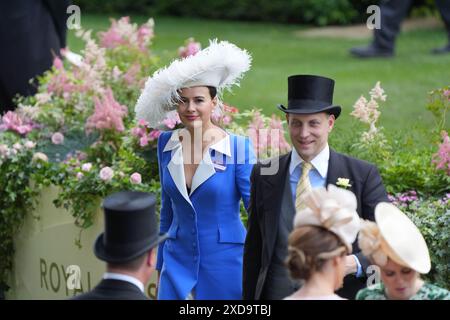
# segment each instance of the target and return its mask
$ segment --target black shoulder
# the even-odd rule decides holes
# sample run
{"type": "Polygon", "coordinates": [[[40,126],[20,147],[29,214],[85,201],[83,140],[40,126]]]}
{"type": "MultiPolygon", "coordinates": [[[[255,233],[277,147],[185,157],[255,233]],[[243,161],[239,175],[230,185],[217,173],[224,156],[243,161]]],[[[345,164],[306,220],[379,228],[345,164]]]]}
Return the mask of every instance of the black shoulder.
{"type": "Polygon", "coordinates": [[[349,163],[353,168],[361,170],[370,170],[377,167],[372,163],[361,159],[360,159],[341,153],[335,152],[337,151],[332,151],[337,161],[343,161],[349,163]]]}

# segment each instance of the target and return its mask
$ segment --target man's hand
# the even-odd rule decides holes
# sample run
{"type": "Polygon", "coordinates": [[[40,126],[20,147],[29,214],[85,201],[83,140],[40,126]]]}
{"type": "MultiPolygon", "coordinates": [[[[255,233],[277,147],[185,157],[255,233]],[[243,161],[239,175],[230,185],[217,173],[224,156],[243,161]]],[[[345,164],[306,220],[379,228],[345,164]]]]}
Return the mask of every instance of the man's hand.
{"type": "Polygon", "coordinates": [[[345,257],[345,275],[354,274],[357,272],[357,264],[353,255],[349,255],[345,257]]]}

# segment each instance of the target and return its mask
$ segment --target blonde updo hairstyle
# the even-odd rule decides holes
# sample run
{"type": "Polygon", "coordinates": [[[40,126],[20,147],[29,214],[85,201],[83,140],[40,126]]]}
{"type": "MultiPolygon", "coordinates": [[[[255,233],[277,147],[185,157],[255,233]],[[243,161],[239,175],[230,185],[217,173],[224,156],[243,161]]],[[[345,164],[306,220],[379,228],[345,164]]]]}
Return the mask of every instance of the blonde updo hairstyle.
{"type": "Polygon", "coordinates": [[[295,228],[291,233],[288,239],[288,255],[285,263],[293,279],[306,281],[316,272],[322,271],[326,262],[331,258],[338,256],[342,256],[347,254],[347,249],[341,240],[333,233],[323,227],[306,225],[295,228]]]}

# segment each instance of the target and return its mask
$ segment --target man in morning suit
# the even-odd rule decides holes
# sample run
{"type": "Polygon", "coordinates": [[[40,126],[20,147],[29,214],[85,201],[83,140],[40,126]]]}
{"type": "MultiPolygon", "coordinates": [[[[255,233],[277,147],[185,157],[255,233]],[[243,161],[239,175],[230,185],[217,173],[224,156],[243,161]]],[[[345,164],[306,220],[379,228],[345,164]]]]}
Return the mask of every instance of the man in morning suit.
{"type": "Polygon", "coordinates": [[[66,47],[66,37],[67,29],[66,22],[68,18],[67,8],[71,4],[71,0],[16,0],[14,1],[0,1],[0,106],[0,115],[16,108],[16,104],[13,100],[17,94],[24,96],[34,95],[37,90],[37,84],[36,77],[43,74],[47,70],[51,68],[54,57],[60,54],[60,49],[66,47]]]}
{"type": "Polygon", "coordinates": [[[142,192],[125,191],[116,193],[106,198],[103,204],[105,219],[105,230],[97,239],[94,246],[94,252],[96,256],[107,264],[107,271],[98,285],[90,292],[74,297],[74,300],[148,300],[144,292],[144,287],[148,282],[156,264],[156,257],[154,248],[165,239],[165,235],[160,236],[155,213],[155,207],[156,199],[154,195],[142,192]]]}
{"type": "MultiPolygon", "coordinates": [[[[287,108],[280,104],[279,109],[285,112],[293,148],[291,152],[255,165],[251,177],[251,192],[249,210],[248,231],[244,248],[243,299],[266,299],[273,300],[282,299],[291,294],[299,288],[299,284],[292,281],[284,264],[287,253],[287,238],[293,227],[293,220],[296,210],[302,206],[301,196],[312,188],[336,184],[339,178],[348,179],[347,187],[357,196],[357,211],[362,219],[374,220],[374,208],[380,201],[388,201],[387,195],[377,168],[370,163],[341,154],[330,148],[328,144],[328,137],[341,111],[341,107],[333,105],[334,80],[328,78],[310,75],[295,75],[288,78],[288,103],[287,108]]],[[[343,287],[336,293],[340,296],[353,299],[359,289],[365,287],[366,279],[365,273],[369,264],[368,260],[363,256],[356,242],[353,245],[353,254],[346,257],[346,274],[343,287]]]]}

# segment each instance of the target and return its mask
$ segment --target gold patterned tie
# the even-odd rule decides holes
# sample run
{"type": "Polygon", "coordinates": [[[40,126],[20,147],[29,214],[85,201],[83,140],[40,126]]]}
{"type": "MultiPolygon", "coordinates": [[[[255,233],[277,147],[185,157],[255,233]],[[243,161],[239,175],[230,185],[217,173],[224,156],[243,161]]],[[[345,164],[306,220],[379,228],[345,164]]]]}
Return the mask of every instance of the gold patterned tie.
{"type": "Polygon", "coordinates": [[[302,174],[300,180],[299,180],[296,188],[296,192],[295,207],[296,211],[300,211],[299,210],[305,207],[304,202],[302,198],[306,193],[312,190],[312,187],[309,178],[309,173],[312,168],[312,167],[311,163],[307,162],[302,162],[302,174]]]}

